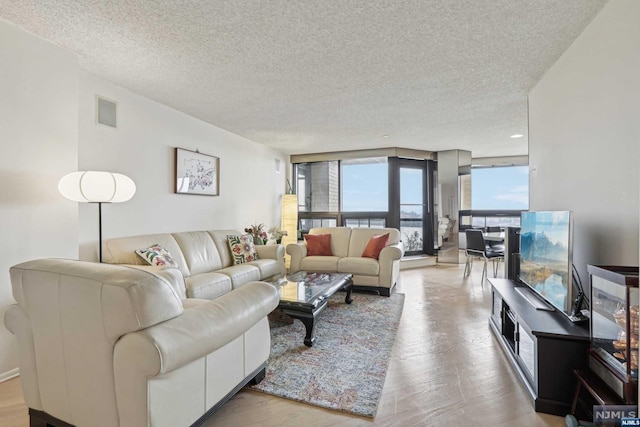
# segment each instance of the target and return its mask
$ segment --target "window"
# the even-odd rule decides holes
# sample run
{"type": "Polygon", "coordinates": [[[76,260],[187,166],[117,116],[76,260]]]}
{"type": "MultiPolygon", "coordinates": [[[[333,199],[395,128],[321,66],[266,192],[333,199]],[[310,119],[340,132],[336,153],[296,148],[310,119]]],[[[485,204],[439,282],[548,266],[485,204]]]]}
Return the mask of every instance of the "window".
{"type": "Polygon", "coordinates": [[[338,161],[329,161],[327,162],[305,163],[296,165],[297,181],[297,189],[299,208],[299,212],[335,212],[339,211],[339,184],[338,161]]]}
{"type": "Polygon", "coordinates": [[[529,183],[528,166],[511,166],[507,167],[472,168],[472,200],[471,209],[475,211],[478,210],[528,210],[529,206],[529,183]]]}
{"type": "Polygon", "coordinates": [[[344,224],[346,227],[359,228],[386,228],[386,218],[344,218],[344,224]]]}
{"type": "Polygon", "coordinates": [[[342,196],[342,212],[388,212],[388,190],[389,186],[388,175],[388,164],[386,158],[367,158],[363,159],[344,160],[341,162],[342,196]]]}
{"type": "Polygon", "coordinates": [[[304,234],[313,228],[343,226],[355,228],[378,228],[393,227],[399,229],[406,249],[404,254],[434,253],[434,192],[436,172],[434,160],[409,159],[392,156],[390,157],[375,157],[329,161],[294,163],[295,186],[299,205],[298,217],[300,233],[304,234]]]}
{"type": "Polygon", "coordinates": [[[337,227],[337,220],[334,218],[303,218],[299,220],[300,224],[300,229],[306,231],[310,230],[311,228],[330,227],[337,227]]]}
{"type": "Polygon", "coordinates": [[[408,167],[400,166],[400,231],[405,247],[406,252],[411,253],[422,252],[424,248],[424,224],[423,220],[424,208],[424,173],[422,168],[408,167]]]}

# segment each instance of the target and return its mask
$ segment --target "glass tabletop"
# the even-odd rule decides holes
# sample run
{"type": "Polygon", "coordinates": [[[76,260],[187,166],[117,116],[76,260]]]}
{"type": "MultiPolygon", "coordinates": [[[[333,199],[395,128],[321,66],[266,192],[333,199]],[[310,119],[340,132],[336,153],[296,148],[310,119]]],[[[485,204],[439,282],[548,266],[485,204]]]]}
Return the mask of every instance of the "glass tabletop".
{"type": "Polygon", "coordinates": [[[315,273],[300,271],[274,282],[280,294],[280,300],[297,303],[313,304],[323,298],[320,297],[330,296],[343,286],[351,276],[350,274],[340,273],[315,273]]]}

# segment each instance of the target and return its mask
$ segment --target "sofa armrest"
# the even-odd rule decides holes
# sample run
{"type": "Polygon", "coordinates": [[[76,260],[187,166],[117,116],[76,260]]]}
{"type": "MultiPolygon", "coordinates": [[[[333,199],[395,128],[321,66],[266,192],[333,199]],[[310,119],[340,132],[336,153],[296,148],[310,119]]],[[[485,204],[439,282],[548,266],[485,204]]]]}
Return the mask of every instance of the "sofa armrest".
{"type": "Polygon", "coordinates": [[[404,253],[404,246],[400,241],[399,243],[386,246],[380,253],[378,258],[380,268],[379,279],[379,285],[385,287],[392,288],[396,282],[399,271],[399,263],[404,253]]]}
{"type": "Polygon", "coordinates": [[[279,244],[277,245],[259,245],[255,246],[257,254],[259,258],[269,259],[273,259],[284,262],[284,258],[285,250],[283,245],[279,244]]]}
{"type": "Polygon", "coordinates": [[[404,247],[402,243],[397,243],[391,245],[385,246],[382,250],[379,255],[379,261],[380,263],[397,260],[401,259],[404,253],[404,247]]]}
{"type": "Polygon", "coordinates": [[[31,325],[31,321],[28,315],[18,304],[10,305],[4,315],[4,322],[5,326],[11,333],[15,335],[18,345],[18,351],[20,371],[20,379],[24,400],[29,408],[40,410],[44,410],[40,393],[37,369],[35,345],[31,325]]]}
{"type": "Polygon", "coordinates": [[[276,287],[264,282],[250,282],[243,286],[214,300],[195,305],[184,311],[182,315],[145,329],[124,335],[116,344],[114,351],[114,366],[117,374],[134,377],[142,375],[146,377],[164,374],[172,371],[204,356],[222,347],[240,336],[277,307],[280,298],[276,287]]]}
{"type": "Polygon", "coordinates": [[[285,249],[283,245],[278,244],[276,245],[260,245],[256,246],[256,250],[259,258],[264,259],[275,259],[280,266],[280,274],[283,278],[286,274],[286,270],[284,257],[285,253],[285,249]]]}
{"type": "Polygon", "coordinates": [[[294,273],[300,270],[300,265],[302,258],[307,257],[307,248],[305,243],[293,243],[287,245],[286,251],[291,257],[289,273],[294,273]]]}
{"type": "Polygon", "coordinates": [[[185,299],[187,298],[186,291],[186,284],[183,273],[179,268],[175,267],[145,265],[128,265],[129,267],[149,272],[163,279],[169,283],[171,287],[176,293],[181,300],[185,299]]]}

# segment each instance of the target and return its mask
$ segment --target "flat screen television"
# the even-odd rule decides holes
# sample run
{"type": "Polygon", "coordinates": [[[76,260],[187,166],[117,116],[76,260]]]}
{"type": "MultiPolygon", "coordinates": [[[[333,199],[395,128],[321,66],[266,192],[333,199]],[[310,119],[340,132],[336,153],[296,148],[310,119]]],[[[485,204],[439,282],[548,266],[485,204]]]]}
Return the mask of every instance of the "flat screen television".
{"type": "Polygon", "coordinates": [[[519,280],[539,295],[556,309],[571,318],[575,314],[572,310],[573,306],[574,290],[572,283],[572,211],[551,211],[549,212],[521,212],[520,256],[519,280]]]}

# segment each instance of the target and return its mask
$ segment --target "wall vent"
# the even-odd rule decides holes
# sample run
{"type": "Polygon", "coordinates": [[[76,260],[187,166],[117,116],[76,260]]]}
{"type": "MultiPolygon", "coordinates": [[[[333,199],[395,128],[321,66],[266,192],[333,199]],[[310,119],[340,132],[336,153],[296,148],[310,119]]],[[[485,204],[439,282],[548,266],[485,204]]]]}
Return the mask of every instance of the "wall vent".
{"type": "Polygon", "coordinates": [[[109,100],[100,96],[96,95],[96,122],[100,124],[114,128],[117,128],[117,102],[109,100]]]}

